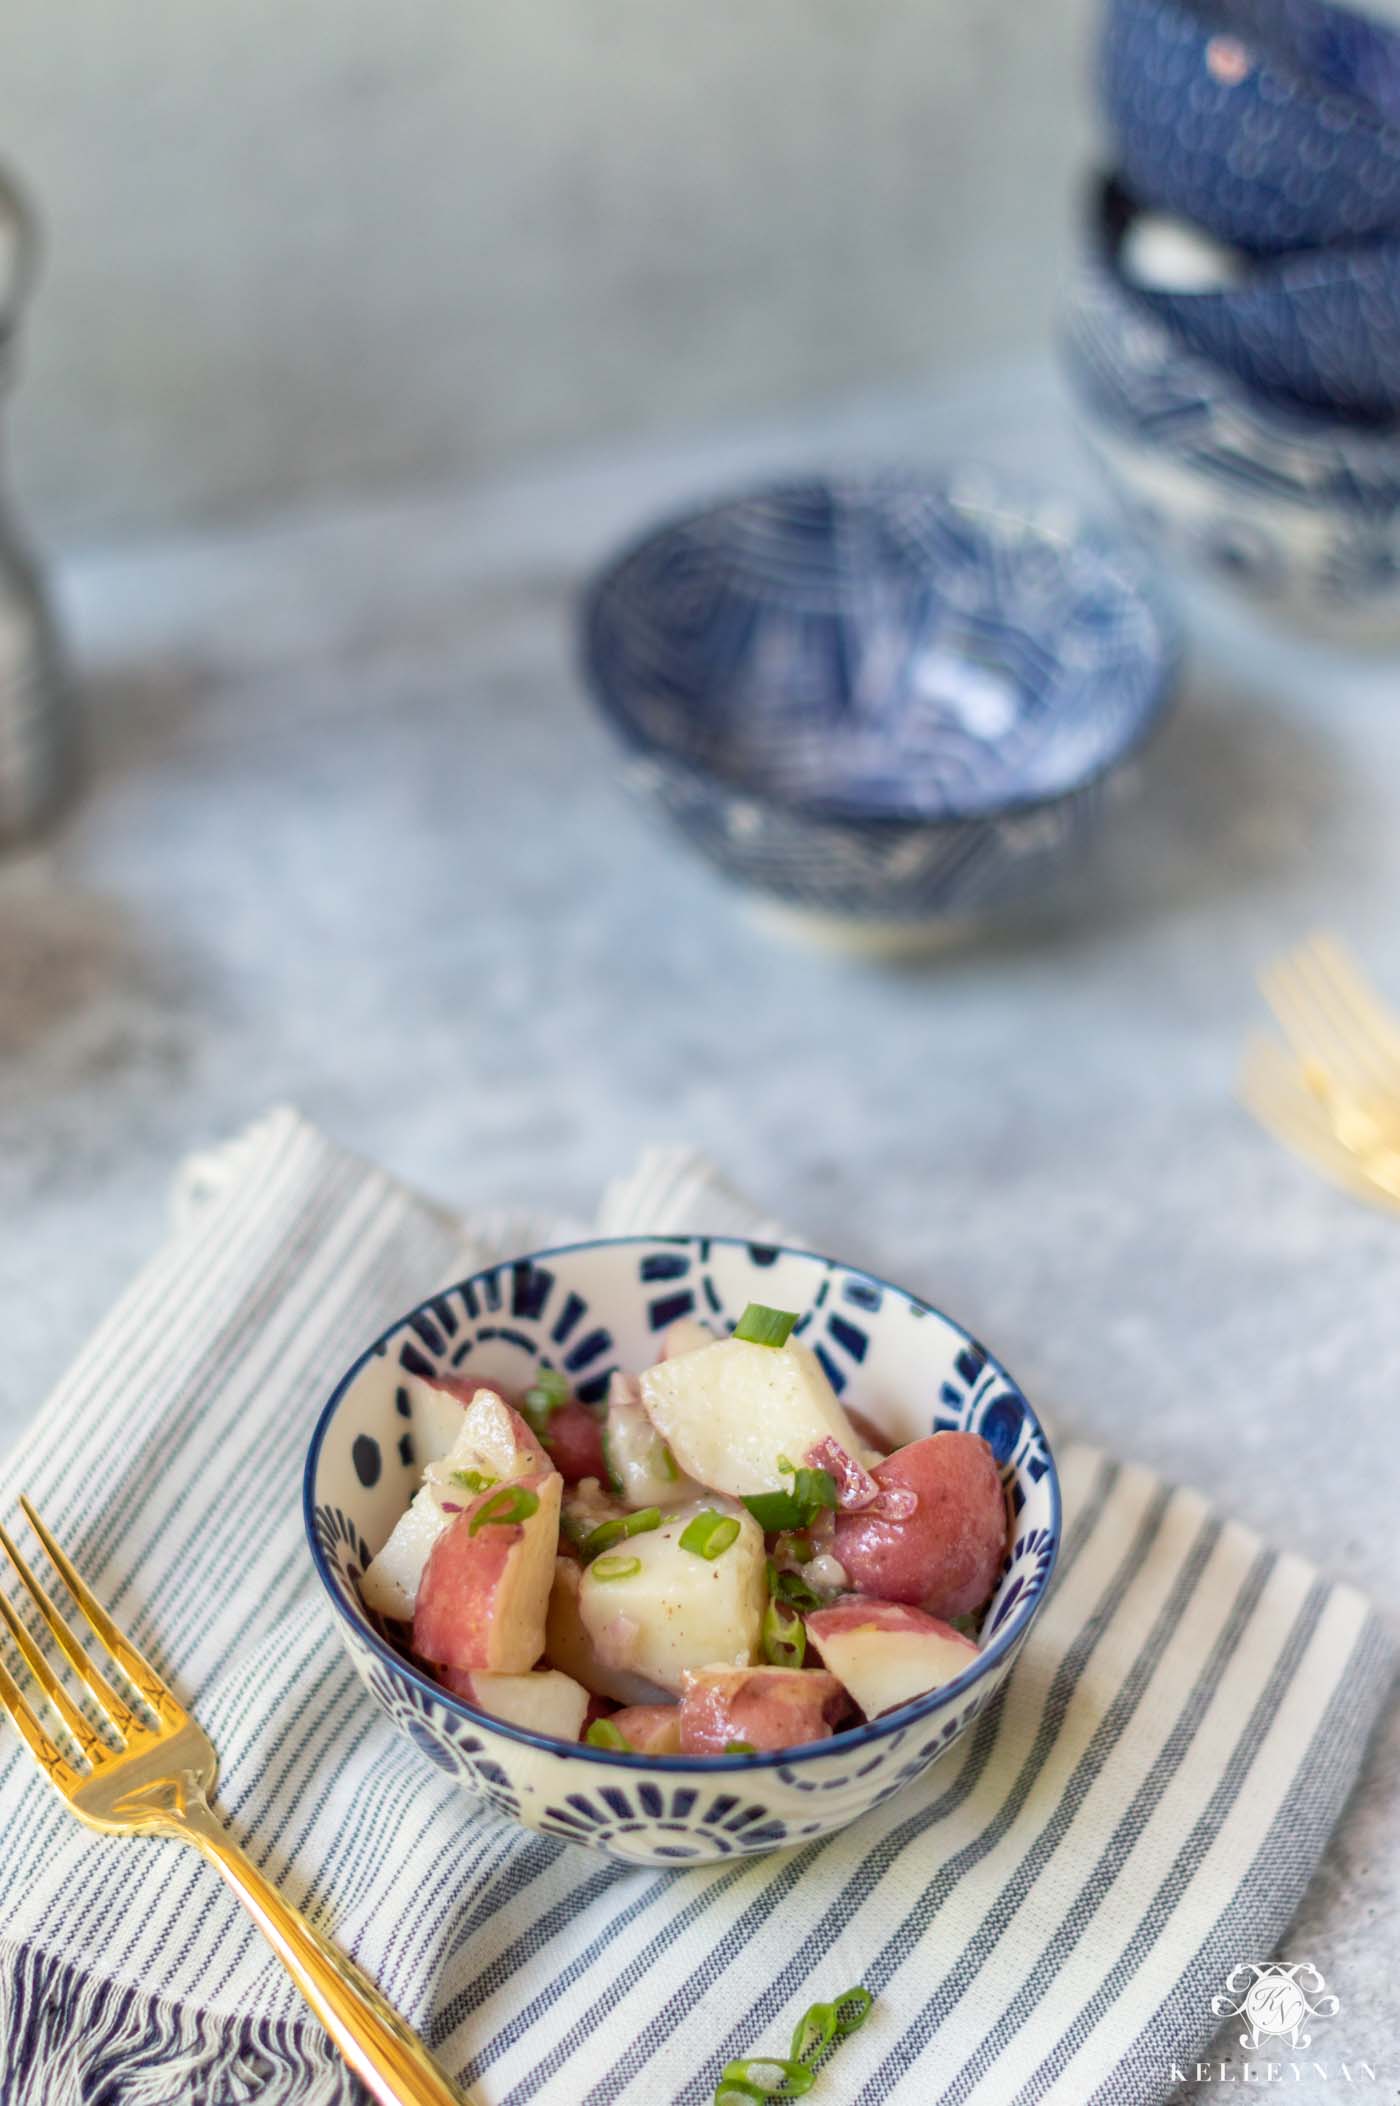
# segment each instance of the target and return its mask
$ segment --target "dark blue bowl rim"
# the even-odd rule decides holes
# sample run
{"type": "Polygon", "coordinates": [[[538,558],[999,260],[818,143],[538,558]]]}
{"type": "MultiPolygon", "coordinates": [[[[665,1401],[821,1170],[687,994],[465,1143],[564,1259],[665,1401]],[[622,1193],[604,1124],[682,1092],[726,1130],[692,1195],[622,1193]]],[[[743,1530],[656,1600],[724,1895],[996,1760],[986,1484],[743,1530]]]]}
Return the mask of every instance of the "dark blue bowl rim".
{"type": "Polygon", "coordinates": [[[969,1345],[979,1351],[1015,1391],[1044,1444],[1051,1506],[1050,1562],[1037,1592],[1020,1603],[971,1668],[934,1692],[876,1720],[813,1743],[751,1755],[688,1756],[621,1753],[557,1740],[476,1711],[428,1676],[347,1608],[331,1575],[315,1529],[315,1482],[324,1438],[345,1395],[363,1368],[430,1303],[513,1264],[542,1261],[588,1250],[664,1242],[749,1248],[752,1237],[687,1234],[632,1235],[613,1237],[590,1237],[503,1258],[441,1289],[392,1322],[364,1349],[336,1384],[313,1429],[303,1476],[303,1522],[314,1568],[337,1614],[384,1662],[476,1730],[486,1729],[553,1756],[574,1757],[631,1772],[634,1765],[677,1773],[734,1773],[795,1763],[874,1744],[932,1714],[974,1686],[996,1662],[1017,1649],[1045,1599],[1055,1574],[1061,1542],[1063,1514],[1058,1473],[1051,1442],[1020,1384],[1000,1359],[940,1307],[870,1271],[793,1244],[770,1245],[782,1254],[831,1265],[937,1317],[969,1345]]]}
{"type": "Polygon", "coordinates": [[[578,666],[584,685],[625,747],[715,794],[816,824],[925,832],[944,826],[993,825],[1004,818],[1059,809],[1117,772],[1138,754],[1157,728],[1175,692],[1184,656],[1183,632],[1145,547],[1132,533],[1097,518],[1076,495],[1008,478],[975,462],[953,462],[936,471],[868,468],[847,473],[798,472],[749,484],[673,510],[627,538],[592,572],[579,597],[576,630],[578,666]],[[1002,503],[1023,513],[1050,502],[1065,506],[1075,522],[1072,537],[1053,537],[1094,549],[1108,565],[1119,566],[1114,582],[1149,608],[1158,633],[1155,670],[1149,665],[1139,705],[1122,719],[1120,743],[1072,782],[1042,793],[1010,795],[995,803],[949,800],[933,808],[873,808],[836,799],[803,799],[752,786],[707,768],[649,738],[603,678],[596,658],[595,633],[608,593],[623,570],[647,547],[699,522],[742,505],[796,491],[841,487],[877,492],[900,489],[947,495],[950,486],[969,474],[994,489],[1002,503]]]}

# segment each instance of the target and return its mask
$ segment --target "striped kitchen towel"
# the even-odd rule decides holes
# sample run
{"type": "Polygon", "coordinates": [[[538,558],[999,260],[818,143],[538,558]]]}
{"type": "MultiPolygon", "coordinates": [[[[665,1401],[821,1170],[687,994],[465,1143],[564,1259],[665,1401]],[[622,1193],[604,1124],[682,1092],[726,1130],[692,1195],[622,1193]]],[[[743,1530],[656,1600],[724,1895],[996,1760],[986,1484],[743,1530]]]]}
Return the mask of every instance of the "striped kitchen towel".
{"type": "MultiPolygon", "coordinates": [[[[223,1755],[219,1804],[263,1866],[354,1955],[488,2106],[703,2106],[727,2057],[781,2044],[804,2006],[858,1981],[878,1993],[874,2016],[819,2079],[822,2095],[850,2106],[1122,2102],[1165,2099],[1217,2028],[1211,2002],[1239,1963],[1264,1962],[1277,1946],[1346,1796],[1388,1681],[1387,1643],[1363,1600],[1149,1473],[1072,1443],[1062,1450],[1068,1528],[1060,1575],[1004,1697],[926,1777],[842,1834],[782,1855],[675,1873],[626,1869],[511,1826],[436,1775],[362,1696],[312,1574],[300,1528],[300,1464],[317,1409],[340,1368],[403,1307],[490,1257],[559,1240],[561,1223],[500,1216],[464,1227],[338,1149],[291,1113],[279,1113],[184,1177],[176,1232],[100,1328],[0,1475],[0,1513],[27,1486],[103,1596],[197,1710],[223,1755]]],[[[6,2106],[347,2105],[358,2093],[257,1934],[200,1860],[173,1843],[106,1840],[83,1830],[40,1785],[7,1727],[0,1726],[0,2094],[6,2106]]],[[[605,1196],[604,1230],[765,1230],[694,1156],[655,1155],[605,1196]]]]}

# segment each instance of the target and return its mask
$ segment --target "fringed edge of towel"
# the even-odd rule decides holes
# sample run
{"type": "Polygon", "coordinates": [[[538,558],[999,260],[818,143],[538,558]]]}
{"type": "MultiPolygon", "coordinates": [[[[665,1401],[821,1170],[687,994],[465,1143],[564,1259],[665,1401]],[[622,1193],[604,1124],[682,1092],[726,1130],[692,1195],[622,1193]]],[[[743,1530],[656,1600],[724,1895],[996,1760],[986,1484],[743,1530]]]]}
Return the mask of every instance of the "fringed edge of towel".
{"type": "Polygon", "coordinates": [[[313,2020],[238,2019],[159,1998],[122,1982],[85,1972],[34,1947],[0,1939],[0,2098],[6,2106],[171,2106],[364,2106],[366,2094],[313,2020]]]}

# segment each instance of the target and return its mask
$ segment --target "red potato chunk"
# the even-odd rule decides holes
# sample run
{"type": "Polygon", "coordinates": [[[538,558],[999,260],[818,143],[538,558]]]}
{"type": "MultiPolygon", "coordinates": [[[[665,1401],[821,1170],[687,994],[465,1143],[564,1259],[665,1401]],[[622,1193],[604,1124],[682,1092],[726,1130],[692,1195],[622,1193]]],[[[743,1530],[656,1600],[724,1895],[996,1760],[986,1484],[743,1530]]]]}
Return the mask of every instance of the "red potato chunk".
{"type": "Polygon", "coordinates": [[[844,1693],[834,1674],[819,1670],[766,1667],[749,1669],[707,1668],[688,1673],[680,1707],[680,1746],[682,1753],[723,1754],[731,1742],[747,1742],[754,1750],[776,1750],[829,1737],[847,1707],[844,1693]]]}
{"type": "Polygon", "coordinates": [[[542,1438],[552,1466],[559,1471],[566,1484],[575,1484],[586,1478],[605,1479],[607,1474],[602,1441],[602,1423],[597,1412],[576,1399],[572,1399],[551,1413],[542,1438]]]}
{"type": "Polygon", "coordinates": [[[904,1603],[851,1598],[806,1617],[807,1636],[831,1672],[868,1719],[897,1708],[954,1680],[979,1657],[977,1646],[942,1621],[904,1603]]]}
{"type": "Polygon", "coordinates": [[[628,1706],[613,1713],[610,1721],[622,1733],[633,1751],[656,1754],[676,1754],[682,1751],[679,1705],[673,1704],[628,1706]]]}
{"type": "Polygon", "coordinates": [[[518,1485],[493,1488],[472,1499],[434,1544],[418,1587],[413,1620],[413,1649],[422,1659],[442,1668],[514,1675],[529,1672],[544,1650],[546,1617],[554,1570],[562,1481],[556,1472],[519,1479],[518,1485]],[[517,1490],[536,1495],[537,1509],[522,1521],[482,1521],[473,1534],[471,1525],[490,1505],[517,1490]]]}
{"type": "Polygon", "coordinates": [[[426,1445],[425,1461],[446,1457],[461,1443],[469,1425],[477,1427],[477,1462],[499,1476],[518,1477],[533,1469],[545,1473],[554,1466],[527,1422],[513,1405],[508,1394],[496,1381],[483,1381],[468,1374],[444,1373],[421,1385],[418,1417],[426,1445]]]}
{"type": "Polygon", "coordinates": [[[918,1606],[947,1620],[978,1609],[993,1592],[1006,1548],[1008,1517],[999,1471],[989,1445],[978,1435],[947,1431],[897,1449],[871,1473],[881,1491],[915,1496],[917,1503],[907,1518],[888,1518],[876,1512],[842,1513],[836,1517],[832,1550],[856,1591],[882,1600],[918,1606]]]}

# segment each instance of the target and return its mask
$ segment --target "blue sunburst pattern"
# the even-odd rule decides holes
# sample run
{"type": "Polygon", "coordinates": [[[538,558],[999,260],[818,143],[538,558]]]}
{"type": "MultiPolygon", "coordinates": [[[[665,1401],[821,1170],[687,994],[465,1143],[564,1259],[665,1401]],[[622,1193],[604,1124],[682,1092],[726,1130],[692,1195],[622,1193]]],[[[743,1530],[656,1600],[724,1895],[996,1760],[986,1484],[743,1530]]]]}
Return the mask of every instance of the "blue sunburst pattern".
{"type": "Polygon", "coordinates": [[[816,1255],[747,1240],[676,1236],[596,1241],[495,1266],[435,1296],[393,1329],[353,1369],[325,1412],[308,1470],[308,1524],[318,1567],[336,1605],[342,1633],[370,1697],[426,1760],[505,1815],[625,1862],[675,1866],[770,1850],[832,1830],[889,1799],[925,1771],[985,1710],[1004,1683],[1052,1571],[1060,1523],[1057,1479],[1043,1432],[1018,1386],[983,1346],[926,1303],[877,1279],[816,1255]],[[583,1397],[601,1397],[613,1367],[641,1368],[655,1358],[659,1334],[680,1316],[695,1315],[722,1333],[753,1299],[790,1309],[836,1389],[901,1443],[944,1428],[982,1432],[999,1460],[1015,1525],[1005,1569],[983,1622],[983,1658],[967,1676],[887,1718],[782,1758],[647,1758],[565,1746],[473,1712],[409,1663],[359,1601],[358,1584],[374,1545],[385,1539],[412,1485],[411,1447],[422,1377],[465,1369],[518,1389],[541,1364],[563,1368],[583,1397]]]}

